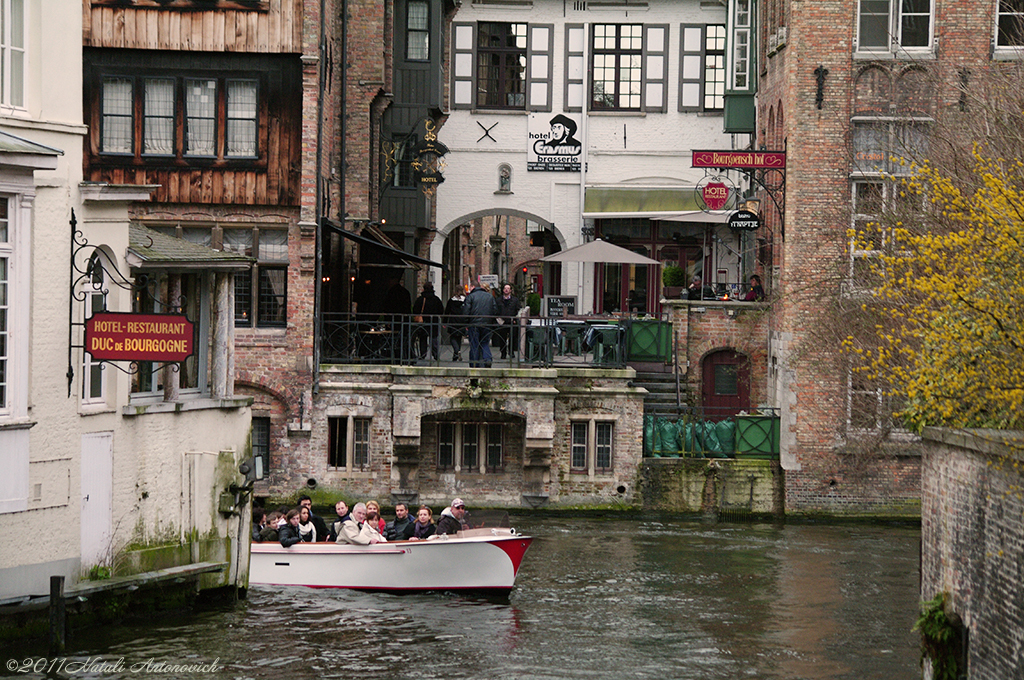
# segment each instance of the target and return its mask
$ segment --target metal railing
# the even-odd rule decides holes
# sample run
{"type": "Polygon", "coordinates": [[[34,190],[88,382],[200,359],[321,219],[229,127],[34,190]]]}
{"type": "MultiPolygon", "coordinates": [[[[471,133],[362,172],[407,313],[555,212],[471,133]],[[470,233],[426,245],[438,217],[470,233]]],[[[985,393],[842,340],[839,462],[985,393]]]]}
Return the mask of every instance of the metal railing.
{"type": "Polygon", "coordinates": [[[657,457],[748,458],[778,460],[780,452],[780,410],[775,408],[759,408],[737,414],[736,409],[687,407],[680,416],[645,415],[644,432],[644,457],[657,457]]]}
{"type": "Polygon", "coordinates": [[[645,316],[591,317],[560,319],[541,317],[483,317],[480,324],[469,324],[466,317],[420,317],[412,315],[350,314],[325,314],[322,322],[321,361],[328,364],[364,364],[452,366],[469,364],[470,358],[470,325],[482,343],[489,343],[492,367],[600,366],[620,369],[630,361],[671,361],[671,325],[666,321],[645,316]]]}

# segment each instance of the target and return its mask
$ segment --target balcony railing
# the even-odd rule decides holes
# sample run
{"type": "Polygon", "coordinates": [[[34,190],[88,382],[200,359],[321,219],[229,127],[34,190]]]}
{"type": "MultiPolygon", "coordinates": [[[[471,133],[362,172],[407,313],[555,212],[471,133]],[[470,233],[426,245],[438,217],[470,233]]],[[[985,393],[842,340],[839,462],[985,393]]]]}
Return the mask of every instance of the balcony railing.
{"type": "Polygon", "coordinates": [[[780,452],[780,414],[777,408],[760,408],[746,412],[736,413],[735,409],[687,408],[680,416],[665,416],[649,414],[645,416],[644,456],[649,457],[745,458],[778,460],[780,452]]]}
{"type": "MultiPolygon", "coordinates": [[[[672,361],[671,323],[649,317],[618,316],[563,319],[528,317],[487,317],[479,327],[481,334],[490,345],[493,367],[599,366],[609,368],[622,368],[630,361],[672,361]]],[[[353,314],[324,314],[322,328],[321,361],[330,364],[362,364],[455,366],[468,365],[470,352],[467,323],[463,317],[430,319],[406,315],[353,314]]]]}

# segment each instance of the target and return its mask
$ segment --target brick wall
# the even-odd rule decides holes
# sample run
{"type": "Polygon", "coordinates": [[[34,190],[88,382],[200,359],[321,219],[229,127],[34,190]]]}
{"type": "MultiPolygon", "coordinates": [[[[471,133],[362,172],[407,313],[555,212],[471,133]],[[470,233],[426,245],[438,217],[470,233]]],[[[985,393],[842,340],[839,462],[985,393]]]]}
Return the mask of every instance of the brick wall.
{"type": "Polygon", "coordinates": [[[969,655],[966,676],[976,680],[1019,678],[1024,667],[1024,600],[1021,589],[1024,582],[1024,448],[1024,432],[956,431],[930,429],[925,432],[926,442],[922,473],[922,537],[921,592],[922,601],[946,591],[951,597],[952,610],[960,616],[969,634],[969,655]]]}

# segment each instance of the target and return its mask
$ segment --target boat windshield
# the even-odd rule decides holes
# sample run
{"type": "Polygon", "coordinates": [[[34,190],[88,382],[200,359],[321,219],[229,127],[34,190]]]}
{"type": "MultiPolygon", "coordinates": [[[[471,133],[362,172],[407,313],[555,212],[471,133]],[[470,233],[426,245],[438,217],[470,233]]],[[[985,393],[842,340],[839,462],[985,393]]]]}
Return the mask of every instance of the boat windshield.
{"type": "Polygon", "coordinates": [[[505,510],[489,509],[481,509],[479,510],[467,510],[464,520],[468,524],[470,528],[492,528],[496,527],[505,528],[510,528],[510,523],[508,514],[505,510]]]}

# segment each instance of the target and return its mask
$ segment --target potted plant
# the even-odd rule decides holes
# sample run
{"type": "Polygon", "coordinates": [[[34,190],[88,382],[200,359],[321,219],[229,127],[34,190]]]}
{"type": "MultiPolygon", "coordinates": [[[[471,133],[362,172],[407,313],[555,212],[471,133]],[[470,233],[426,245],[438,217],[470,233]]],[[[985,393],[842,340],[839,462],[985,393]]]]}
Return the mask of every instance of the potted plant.
{"type": "Polygon", "coordinates": [[[665,266],[662,271],[663,287],[663,297],[666,299],[674,299],[679,298],[682,292],[686,287],[686,270],[678,266],[665,266]]]}

